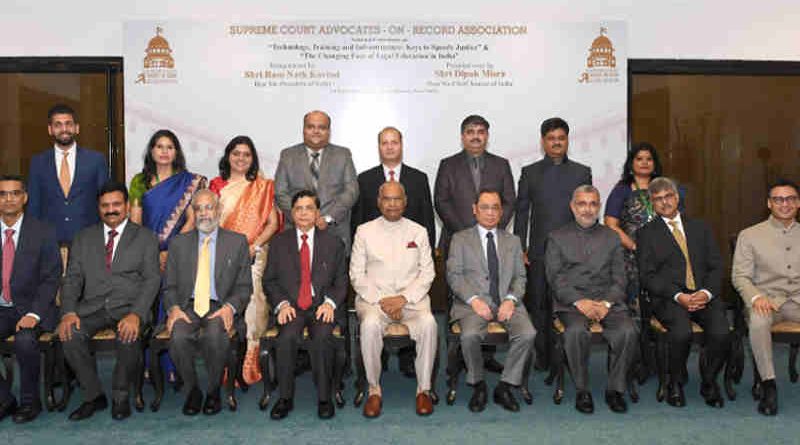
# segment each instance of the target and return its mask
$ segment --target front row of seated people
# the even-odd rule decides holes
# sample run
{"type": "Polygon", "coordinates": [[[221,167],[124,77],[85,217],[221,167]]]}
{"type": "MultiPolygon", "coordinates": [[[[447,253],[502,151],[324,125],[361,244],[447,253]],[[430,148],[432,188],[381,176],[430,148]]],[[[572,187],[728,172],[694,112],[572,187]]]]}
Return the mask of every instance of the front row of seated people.
{"type": "MultiPolygon", "coordinates": [[[[112,418],[130,417],[130,391],[142,362],[143,332],[152,322],[152,308],[160,287],[158,240],[152,232],[128,220],[128,193],[124,185],[110,180],[97,192],[100,222],[79,232],[72,243],[61,289],[60,323],[55,304],[61,265],[53,228],[23,213],[27,197],[24,180],[19,176],[0,175],[0,222],[1,248],[0,336],[14,335],[14,352],[21,369],[20,401],[11,394],[11,381],[0,377],[0,420],[10,415],[18,424],[34,420],[41,410],[39,388],[39,335],[54,328],[81,389],[82,403],[69,416],[72,421],[87,418],[108,406],[90,349],[90,340],[99,330],[110,329],[115,332],[116,361],[112,374],[112,418]]],[[[170,352],[185,383],[184,415],[220,412],[220,390],[227,355],[234,337],[245,335],[242,317],[253,287],[247,241],[243,236],[219,227],[221,208],[215,193],[201,189],[191,199],[197,227],[170,242],[164,291],[170,352]],[[195,369],[195,356],[202,357],[209,375],[204,398],[195,369]]],[[[721,255],[708,224],[680,214],[676,184],[665,177],[653,180],[648,189],[657,217],[637,233],[637,254],[641,283],[653,305],[652,310],[667,332],[669,351],[667,402],[674,406],[685,406],[684,388],[693,321],[704,329],[706,356],[699,390],[709,406],[723,406],[717,379],[731,342],[721,294],[721,255]]],[[[435,275],[426,228],[403,217],[407,201],[403,185],[392,180],[379,187],[378,204],[381,216],[358,227],[352,249],[349,278],[356,292],[356,310],[360,323],[360,343],[369,389],[363,413],[367,418],[381,415],[381,353],[384,333],[391,323],[403,323],[416,346],[416,413],[432,414],[431,380],[438,341],[428,293],[435,275]]],[[[587,185],[576,188],[569,203],[575,221],[550,233],[546,251],[546,275],[554,291],[554,314],[562,324],[566,359],[576,385],[576,409],[587,414],[594,410],[587,371],[592,325],[599,324],[610,349],[606,403],[615,413],[628,410],[623,396],[629,369],[637,354],[637,335],[625,296],[625,271],[622,247],[615,233],[597,222],[601,203],[597,188],[587,185]]],[[[335,326],[343,323],[347,281],[347,254],[342,240],[315,226],[320,210],[318,197],[311,191],[299,191],[291,201],[292,227],[274,238],[263,282],[279,329],[276,360],[279,398],[271,412],[272,419],[285,418],[293,408],[295,364],[299,345],[307,328],[320,418],[335,416],[331,401],[335,326]]],[[[482,412],[488,400],[481,346],[490,322],[501,323],[509,334],[510,346],[501,378],[493,393],[493,401],[508,411],[520,410],[511,389],[520,386],[532,357],[536,332],[523,303],[526,276],[520,239],[499,227],[504,205],[498,191],[480,190],[472,209],[478,224],[453,235],[447,262],[447,281],[455,297],[449,318],[461,326],[460,344],[473,393],[467,407],[482,412]]],[[[796,220],[799,202],[797,184],[783,181],[769,188],[769,219],[740,233],[734,258],[733,283],[746,303],[752,349],[764,391],[757,410],[771,416],[779,410],[769,327],[780,321],[800,322],[800,235],[796,220]]]]}

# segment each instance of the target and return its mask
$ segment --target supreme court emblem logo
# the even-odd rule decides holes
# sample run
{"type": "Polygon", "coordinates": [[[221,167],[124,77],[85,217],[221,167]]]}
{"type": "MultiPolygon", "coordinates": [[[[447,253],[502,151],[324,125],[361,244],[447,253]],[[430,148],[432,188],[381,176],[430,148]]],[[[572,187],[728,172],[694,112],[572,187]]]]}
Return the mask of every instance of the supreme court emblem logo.
{"type": "Polygon", "coordinates": [[[615,83],[619,82],[619,75],[616,66],[616,62],[615,49],[612,42],[607,35],[608,31],[606,27],[601,27],[599,36],[594,39],[588,51],[588,56],[586,60],[586,70],[579,75],[578,83],[615,83]]]}
{"type": "Polygon", "coordinates": [[[163,30],[160,26],[156,28],[156,35],[149,40],[143,61],[143,71],[139,73],[135,82],[137,84],[152,84],[177,83],[178,77],[172,50],[167,40],[162,36],[163,30]]]}

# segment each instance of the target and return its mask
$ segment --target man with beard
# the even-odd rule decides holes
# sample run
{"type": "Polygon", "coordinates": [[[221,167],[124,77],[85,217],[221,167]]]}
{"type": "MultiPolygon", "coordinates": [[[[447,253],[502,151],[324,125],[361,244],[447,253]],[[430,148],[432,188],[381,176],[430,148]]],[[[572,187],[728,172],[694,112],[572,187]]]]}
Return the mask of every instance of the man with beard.
{"type": "Polygon", "coordinates": [[[600,323],[603,328],[603,336],[610,346],[607,389],[605,395],[606,403],[612,411],[621,413],[628,410],[623,395],[626,388],[626,376],[637,347],[637,333],[626,303],[626,284],[623,252],[619,236],[612,230],[597,223],[601,205],[599,191],[591,185],[582,185],[575,189],[570,205],[575,221],[551,232],[547,242],[545,261],[546,275],[554,296],[554,311],[565,326],[564,343],[569,369],[576,386],[576,410],[585,413],[592,413],[594,408],[589,385],[588,361],[591,350],[591,337],[590,326],[594,323],[600,323]]]}
{"type": "Polygon", "coordinates": [[[244,335],[244,327],[240,316],[246,308],[252,293],[252,282],[248,242],[244,236],[219,227],[221,207],[216,194],[207,189],[195,193],[191,204],[195,213],[196,229],[175,237],[169,246],[164,297],[164,305],[168,312],[166,327],[170,334],[169,351],[182,378],[187,396],[183,409],[184,415],[197,415],[201,410],[208,415],[217,414],[221,408],[220,388],[227,354],[233,334],[244,335]],[[198,386],[194,359],[198,354],[202,354],[208,377],[206,401],[198,386]]]}
{"type": "Polygon", "coordinates": [[[119,421],[131,415],[128,390],[136,377],[133,373],[143,367],[141,335],[150,317],[154,300],[158,292],[161,281],[158,264],[158,240],[152,232],[128,220],[129,205],[127,189],[124,184],[111,180],[101,187],[97,198],[101,223],[85,228],[75,236],[70,252],[67,270],[61,291],[62,315],[58,330],[66,359],[75,372],[81,387],[83,402],[70,416],[70,420],[82,420],[107,407],[107,400],[98,377],[94,358],[89,347],[90,340],[99,330],[112,329],[116,332],[116,362],[112,376],[112,416],[119,421]]]}
{"type": "Polygon", "coordinates": [[[98,190],[108,179],[108,170],[104,156],[96,151],[78,146],[75,139],[80,129],[77,115],[73,109],[65,105],[56,105],[48,111],[48,134],[54,138],[54,147],[36,155],[31,160],[28,182],[28,200],[27,213],[35,218],[48,222],[55,227],[58,242],[62,245],[69,245],[76,233],[87,226],[97,223],[96,200],[98,190]]]}

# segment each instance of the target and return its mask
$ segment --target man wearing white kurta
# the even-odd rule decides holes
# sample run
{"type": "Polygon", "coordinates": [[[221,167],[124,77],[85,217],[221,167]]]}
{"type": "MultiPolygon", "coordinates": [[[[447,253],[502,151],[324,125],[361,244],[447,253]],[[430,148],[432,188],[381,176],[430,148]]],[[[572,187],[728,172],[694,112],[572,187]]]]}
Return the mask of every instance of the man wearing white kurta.
{"type": "Polygon", "coordinates": [[[370,417],[380,416],[381,404],[380,372],[382,368],[381,357],[384,330],[391,323],[401,323],[407,326],[411,338],[416,342],[416,356],[415,367],[418,381],[416,403],[417,415],[429,415],[433,410],[429,391],[437,344],[437,325],[430,308],[429,290],[435,276],[435,272],[426,228],[402,216],[406,203],[405,189],[399,182],[391,181],[383,184],[379,189],[378,206],[382,216],[361,225],[357,229],[351,255],[350,272],[351,283],[357,294],[356,308],[360,323],[360,343],[369,389],[369,396],[364,406],[364,416],[370,417]]]}

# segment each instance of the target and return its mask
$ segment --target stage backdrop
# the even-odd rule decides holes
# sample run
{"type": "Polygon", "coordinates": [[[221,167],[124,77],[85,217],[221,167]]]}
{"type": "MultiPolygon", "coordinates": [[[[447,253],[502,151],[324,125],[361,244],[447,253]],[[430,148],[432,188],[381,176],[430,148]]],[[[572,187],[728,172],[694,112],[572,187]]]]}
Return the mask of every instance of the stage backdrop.
{"type": "Polygon", "coordinates": [[[154,131],[163,127],[175,131],[184,147],[189,169],[211,177],[218,175],[217,164],[227,142],[239,133],[253,137],[266,176],[273,177],[280,149],[302,141],[302,117],[308,110],[323,109],[332,117],[332,142],[351,148],[357,172],[378,164],[377,132],[385,126],[395,126],[404,133],[404,161],[427,172],[432,184],[440,159],[461,150],[459,124],[466,115],[481,114],[491,123],[489,150],[510,159],[516,182],[523,166],[541,158],[539,124],[548,117],[561,116],[571,125],[569,157],[592,167],[595,181],[604,197],[618,179],[626,151],[627,46],[625,22],[543,23],[522,19],[515,23],[427,22],[342,22],[270,21],[237,22],[127,21],[124,33],[126,161],[127,180],[141,170],[146,143],[154,131]]]}

